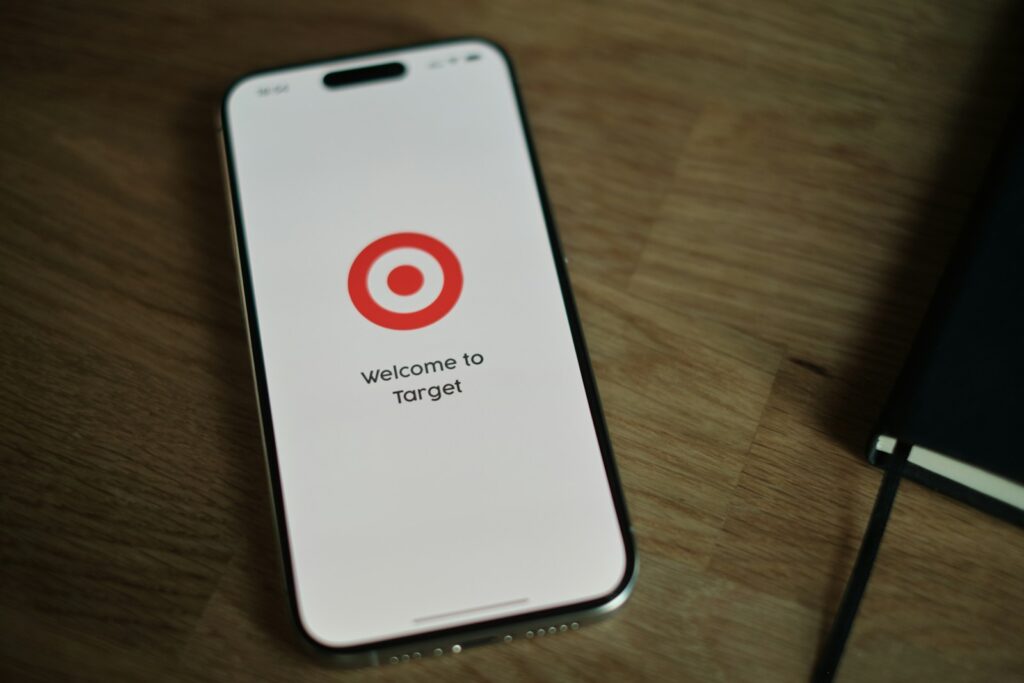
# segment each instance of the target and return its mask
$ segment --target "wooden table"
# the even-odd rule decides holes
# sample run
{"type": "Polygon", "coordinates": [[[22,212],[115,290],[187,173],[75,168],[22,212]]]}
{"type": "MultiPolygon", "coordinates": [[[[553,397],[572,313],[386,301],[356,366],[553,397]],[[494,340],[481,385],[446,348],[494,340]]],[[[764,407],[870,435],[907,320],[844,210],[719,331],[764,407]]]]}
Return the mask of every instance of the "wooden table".
{"type": "MultiPolygon", "coordinates": [[[[0,449],[3,478],[0,535],[0,675],[5,680],[522,680],[798,681],[806,679],[847,577],[880,476],[863,458],[862,444],[907,348],[962,221],[1009,105],[1021,86],[1020,3],[890,0],[600,3],[241,3],[186,1],[174,3],[5,2],[0,21],[0,449]],[[214,112],[221,91],[235,75],[254,68],[459,34],[483,34],[504,43],[517,62],[546,178],[568,256],[638,539],[642,572],[632,601],[618,617],[579,634],[470,651],[454,657],[377,670],[339,671],[311,661],[292,641],[277,569],[215,137],[214,112]]],[[[902,492],[839,677],[847,681],[1002,681],[1024,676],[1024,533],[911,483],[902,492]]]]}

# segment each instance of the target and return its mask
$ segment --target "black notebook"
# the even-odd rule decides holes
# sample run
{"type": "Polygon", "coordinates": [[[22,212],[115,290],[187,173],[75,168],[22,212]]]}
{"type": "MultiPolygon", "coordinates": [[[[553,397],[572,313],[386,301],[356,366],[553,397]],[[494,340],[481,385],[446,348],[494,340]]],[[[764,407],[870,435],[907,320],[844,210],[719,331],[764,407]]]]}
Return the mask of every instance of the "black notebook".
{"type": "Polygon", "coordinates": [[[869,445],[869,460],[882,465],[898,441],[912,445],[904,476],[1024,526],[1024,124],[1022,106],[1018,106],[1000,143],[968,223],[937,290],[896,386],[892,391],[869,445]]]}

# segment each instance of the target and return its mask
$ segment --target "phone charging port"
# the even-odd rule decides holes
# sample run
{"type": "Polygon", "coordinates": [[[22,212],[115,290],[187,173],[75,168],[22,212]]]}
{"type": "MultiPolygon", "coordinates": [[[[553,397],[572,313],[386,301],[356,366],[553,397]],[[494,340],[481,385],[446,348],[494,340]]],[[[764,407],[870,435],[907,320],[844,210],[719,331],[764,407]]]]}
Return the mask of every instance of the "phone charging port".
{"type": "Polygon", "coordinates": [[[489,636],[485,637],[479,638],[461,642],[461,649],[464,650],[497,642],[500,640],[499,636],[489,636]]]}

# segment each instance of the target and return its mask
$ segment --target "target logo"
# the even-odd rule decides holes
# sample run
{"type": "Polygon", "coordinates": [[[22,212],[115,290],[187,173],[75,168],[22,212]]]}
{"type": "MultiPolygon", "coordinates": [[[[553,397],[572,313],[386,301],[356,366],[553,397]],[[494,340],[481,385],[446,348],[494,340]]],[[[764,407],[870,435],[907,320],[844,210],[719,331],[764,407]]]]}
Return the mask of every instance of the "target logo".
{"type": "Polygon", "coordinates": [[[367,245],[355,258],[350,268],[348,278],[348,291],[354,306],[369,321],[382,327],[395,330],[411,330],[426,327],[440,320],[454,307],[462,291],[463,275],[459,261],[451,249],[437,239],[421,233],[403,232],[384,236],[367,245]]]}

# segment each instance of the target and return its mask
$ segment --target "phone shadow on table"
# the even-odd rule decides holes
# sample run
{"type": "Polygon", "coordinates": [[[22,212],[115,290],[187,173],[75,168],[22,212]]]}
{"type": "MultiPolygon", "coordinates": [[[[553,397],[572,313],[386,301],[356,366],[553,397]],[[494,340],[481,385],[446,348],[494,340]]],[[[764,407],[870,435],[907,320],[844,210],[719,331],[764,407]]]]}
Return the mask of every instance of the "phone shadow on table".
{"type": "MultiPolygon", "coordinates": [[[[977,55],[974,66],[961,85],[961,101],[935,170],[929,195],[922,201],[916,218],[898,249],[897,266],[879,275],[879,285],[869,321],[864,327],[845,366],[840,368],[828,394],[823,399],[818,417],[820,427],[866,464],[866,451],[870,433],[895,382],[947,262],[968,219],[973,200],[980,187],[1000,135],[1013,106],[1022,99],[1024,56],[1019,49],[1019,29],[1024,23],[1024,3],[1007,3],[994,21],[984,53],[977,55]]],[[[834,576],[824,600],[830,607],[821,630],[821,643],[828,636],[833,612],[838,607],[856,549],[841,550],[833,560],[834,576]]],[[[859,539],[868,520],[848,517],[851,536],[859,539]]]]}

